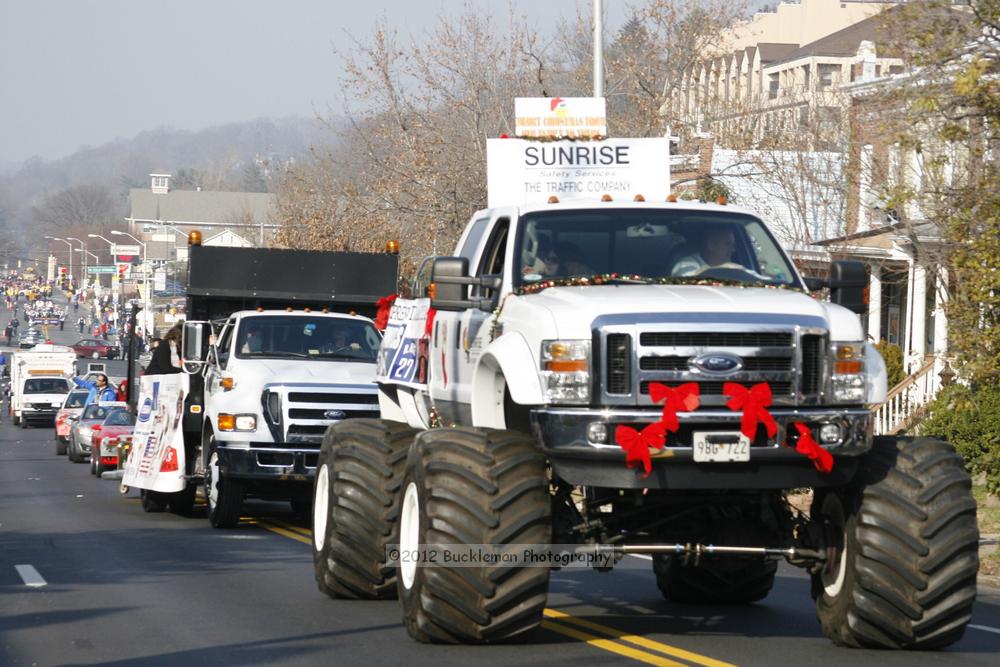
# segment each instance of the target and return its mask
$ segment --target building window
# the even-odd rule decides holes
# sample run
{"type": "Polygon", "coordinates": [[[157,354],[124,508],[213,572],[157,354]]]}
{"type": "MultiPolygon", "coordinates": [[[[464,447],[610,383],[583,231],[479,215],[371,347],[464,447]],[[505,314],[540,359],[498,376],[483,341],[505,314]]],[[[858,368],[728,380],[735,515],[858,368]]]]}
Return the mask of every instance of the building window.
{"type": "Polygon", "coordinates": [[[834,86],[837,72],[840,70],[840,66],[833,64],[820,64],[818,67],[818,74],[817,89],[822,90],[830,88],[834,86]]]}
{"type": "Polygon", "coordinates": [[[778,97],[779,87],[779,74],[769,74],[769,86],[768,95],[769,99],[775,99],[778,97]]]}

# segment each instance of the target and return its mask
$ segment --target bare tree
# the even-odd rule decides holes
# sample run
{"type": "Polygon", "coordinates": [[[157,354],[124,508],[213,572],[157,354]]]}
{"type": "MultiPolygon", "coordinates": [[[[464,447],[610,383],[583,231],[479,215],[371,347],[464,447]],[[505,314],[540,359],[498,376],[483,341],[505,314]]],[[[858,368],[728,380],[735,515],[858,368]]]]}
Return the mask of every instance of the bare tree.
{"type": "Polygon", "coordinates": [[[106,187],[92,185],[83,185],[69,188],[44,197],[41,202],[32,208],[32,220],[40,226],[45,233],[60,234],[73,227],[102,228],[106,229],[118,223],[122,216],[122,203],[116,199],[106,187]]]}
{"type": "Polygon", "coordinates": [[[344,54],[347,72],[345,87],[358,103],[344,138],[346,149],[336,154],[317,154],[310,163],[286,172],[279,190],[279,206],[285,226],[277,241],[290,245],[310,243],[349,248],[376,248],[390,238],[401,239],[406,257],[416,257],[448,249],[473,211],[485,204],[485,139],[513,131],[513,98],[520,96],[541,94],[534,69],[543,57],[534,35],[516,18],[502,26],[491,16],[469,7],[456,17],[442,18],[425,40],[404,44],[383,20],[369,40],[354,39],[351,50],[344,54]]]}

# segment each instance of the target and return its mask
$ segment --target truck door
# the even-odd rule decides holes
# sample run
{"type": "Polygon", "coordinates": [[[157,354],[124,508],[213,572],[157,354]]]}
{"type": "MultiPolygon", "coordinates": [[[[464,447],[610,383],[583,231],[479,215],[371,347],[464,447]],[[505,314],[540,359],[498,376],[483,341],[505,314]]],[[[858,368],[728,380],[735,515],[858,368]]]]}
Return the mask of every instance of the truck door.
{"type": "MultiPolygon", "coordinates": [[[[490,330],[494,309],[473,309],[457,313],[437,313],[431,344],[431,395],[440,415],[454,422],[471,424],[471,385],[473,372],[483,349],[490,341],[490,330]]],[[[470,261],[470,273],[475,276],[496,275],[503,276],[508,253],[507,247],[512,216],[510,210],[493,211],[485,240],[475,252],[474,261],[470,261]]],[[[497,304],[501,290],[477,286],[470,288],[470,296],[490,298],[497,304]]]]}
{"type": "MultiPolygon", "coordinates": [[[[207,398],[222,391],[221,383],[222,373],[227,368],[232,351],[231,347],[237,322],[235,318],[230,318],[221,329],[215,351],[211,352],[209,362],[206,366],[205,375],[206,409],[210,410],[211,401],[207,398]]],[[[215,416],[213,412],[212,417],[213,425],[215,416]]]]}

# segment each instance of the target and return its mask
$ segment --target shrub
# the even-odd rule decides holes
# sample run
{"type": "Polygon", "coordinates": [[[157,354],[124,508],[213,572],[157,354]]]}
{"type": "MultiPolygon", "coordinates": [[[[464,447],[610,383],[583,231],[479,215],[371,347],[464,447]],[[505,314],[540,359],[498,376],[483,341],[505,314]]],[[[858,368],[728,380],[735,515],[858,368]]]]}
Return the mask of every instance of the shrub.
{"type": "Polygon", "coordinates": [[[928,416],[917,427],[918,434],[938,437],[953,444],[966,461],[967,469],[974,474],[985,473],[988,491],[993,494],[1000,494],[1000,387],[993,385],[973,388],[963,385],[952,385],[941,390],[935,401],[928,406],[928,416]]]}
{"type": "Polygon", "coordinates": [[[890,343],[886,340],[882,338],[875,346],[883,358],[885,362],[888,374],[888,385],[890,389],[894,387],[906,377],[903,365],[903,355],[901,347],[898,345],[890,343]]]}

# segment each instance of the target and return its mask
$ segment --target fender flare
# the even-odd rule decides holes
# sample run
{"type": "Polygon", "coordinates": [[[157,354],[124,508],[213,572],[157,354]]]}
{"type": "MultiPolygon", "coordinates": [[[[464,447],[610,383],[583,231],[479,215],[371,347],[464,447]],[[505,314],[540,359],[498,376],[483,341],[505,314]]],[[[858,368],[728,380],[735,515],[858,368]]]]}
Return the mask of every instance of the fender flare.
{"type": "Polygon", "coordinates": [[[514,402],[520,405],[541,405],[546,403],[537,368],[537,363],[528,344],[520,334],[510,333],[495,340],[484,350],[477,363],[473,374],[471,390],[471,408],[473,425],[480,427],[505,428],[504,409],[504,393],[508,389],[514,402]]]}

